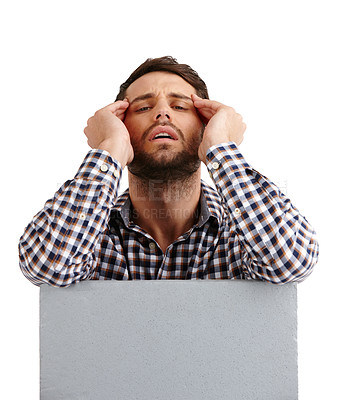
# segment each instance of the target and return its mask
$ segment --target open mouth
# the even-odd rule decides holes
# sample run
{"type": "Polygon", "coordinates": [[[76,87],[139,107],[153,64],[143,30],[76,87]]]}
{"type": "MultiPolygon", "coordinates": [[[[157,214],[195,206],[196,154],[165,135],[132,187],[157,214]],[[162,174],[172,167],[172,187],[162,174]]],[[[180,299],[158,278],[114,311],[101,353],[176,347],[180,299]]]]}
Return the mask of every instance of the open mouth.
{"type": "Polygon", "coordinates": [[[166,133],[160,133],[156,135],[155,135],[152,140],[164,139],[168,139],[175,140],[172,136],[166,133]]]}
{"type": "Polygon", "coordinates": [[[165,140],[178,140],[178,136],[175,130],[169,126],[158,126],[153,130],[149,139],[150,141],[165,140]]]}

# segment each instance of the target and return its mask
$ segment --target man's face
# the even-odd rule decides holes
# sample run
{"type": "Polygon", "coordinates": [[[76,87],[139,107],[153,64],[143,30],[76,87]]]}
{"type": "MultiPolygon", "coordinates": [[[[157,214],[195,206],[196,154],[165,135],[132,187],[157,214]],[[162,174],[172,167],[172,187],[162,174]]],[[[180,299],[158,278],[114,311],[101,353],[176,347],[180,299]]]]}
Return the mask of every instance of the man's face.
{"type": "Polygon", "coordinates": [[[200,165],[198,154],[198,148],[202,139],[203,126],[191,99],[191,94],[196,93],[195,89],[178,75],[164,72],[151,72],[141,77],[131,84],[125,93],[130,104],[124,122],[130,134],[131,141],[134,151],[134,160],[129,166],[130,172],[142,178],[149,179],[178,179],[190,175],[197,170],[200,165]]]}

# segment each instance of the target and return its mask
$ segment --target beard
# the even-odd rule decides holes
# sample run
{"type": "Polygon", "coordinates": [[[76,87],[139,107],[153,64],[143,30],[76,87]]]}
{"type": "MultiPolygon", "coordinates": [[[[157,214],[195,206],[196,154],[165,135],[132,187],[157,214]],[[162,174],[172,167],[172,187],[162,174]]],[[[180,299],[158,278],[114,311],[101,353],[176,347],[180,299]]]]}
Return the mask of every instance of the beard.
{"type": "Polygon", "coordinates": [[[169,125],[176,131],[179,137],[184,143],[184,147],[181,152],[172,154],[172,145],[164,143],[158,146],[156,154],[150,154],[141,150],[137,144],[133,145],[134,151],[134,159],[128,166],[129,172],[144,181],[156,180],[169,182],[170,181],[186,180],[196,172],[200,166],[201,162],[198,156],[198,149],[203,137],[204,126],[197,132],[193,134],[190,140],[186,142],[182,131],[170,123],[164,124],[156,123],[143,133],[142,138],[142,142],[146,138],[148,134],[155,126],[162,125],[169,125]]]}

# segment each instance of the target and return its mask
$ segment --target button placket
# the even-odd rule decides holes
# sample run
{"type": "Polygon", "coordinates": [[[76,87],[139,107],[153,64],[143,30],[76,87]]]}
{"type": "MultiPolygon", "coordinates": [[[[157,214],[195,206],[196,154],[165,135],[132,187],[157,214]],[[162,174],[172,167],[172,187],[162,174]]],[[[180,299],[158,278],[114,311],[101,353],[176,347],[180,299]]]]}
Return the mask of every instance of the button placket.
{"type": "Polygon", "coordinates": [[[215,171],[216,170],[220,167],[220,163],[218,162],[214,162],[212,163],[212,167],[215,171]]]}
{"type": "Polygon", "coordinates": [[[109,168],[108,167],[106,164],[102,164],[100,167],[100,170],[103,172],[107,172],[109,168]]]}

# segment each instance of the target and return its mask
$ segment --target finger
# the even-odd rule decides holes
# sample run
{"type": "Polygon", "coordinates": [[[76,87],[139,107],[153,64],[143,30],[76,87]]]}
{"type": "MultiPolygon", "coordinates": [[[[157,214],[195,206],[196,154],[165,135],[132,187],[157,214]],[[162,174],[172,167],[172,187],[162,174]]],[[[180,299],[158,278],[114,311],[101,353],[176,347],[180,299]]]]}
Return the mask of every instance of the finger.
{"type": "Polygon", "coordinates": [[[118,112],[114,114],[114,115],[122,121],[124,121],[126,114],[125,110],[124,112],[118,112]]]}
{"type": "Polygon", "coordinates": [[[126,111],[126,110],[129,106],[129,102],[125,100],[120,100],[106,106],[99,110],[100,111],[110,111],[113,113],[115,113],[120,110],[126,111]]]}
{"type": "Polygon", "coordinates": [[[114,113],[116,116],[123,115],[126,113],[126,109],[119,109],[114,113]]]}
{"type": "Polygon", "coordinates": [[[192,95],[192,99],[195,107],[201,116],[207,121],[208,121],[223,107],[227,107],[222,104],[218,102],[207,99],[203,99],[196,95],[192,95]]]}
{"type": "Polygon", "coordinates": [[[114,107],[108,109],[110,110],[110,111],[116,115],[119,113],[125,113],[129,106],[129,102],[127,101],[120,101],[119,104],[115,104],[114,107]]]}
{"type": "Polygon", "coordinates": [[[119,109],[114,113],[115,115],[116,116],[123,121],[125,118],[127,111],[128,107],[124,107],[119,109]]]}
{"type": "Polygon", "coordinates": [[[86,137],[89,138],[88,126],[86,126],[83,131],[86,137]]]}
{"type": "Polygon", "coordinates": [[[219,102],[208,99],[203,99],[198,96],[194,94],[192,94],[192,99],[194,103],[194,106],[200,110],[206,110],[204,111],[210,110],[214,114],[221,109],[225,109],[234,113],[235,111],[233,108],[219,102]]]}
{"type": "Polygon", "coordinates": [[[191,94],[191,98],[193,102],[198,101],[203,99],[196,94],[191,94]]]}
{"type": "Polygon", "coordinates": [[[225,106],[224,105],[216,101],[214,101],[207,99],[203,99],[198,96],[194,94],[192,94],[192,99],[194,103],[195,107],[200,108],[206,108],[214,110],[215,112],[219,109],[218,108],[225,106]]]}
{"type": "Polygon", "coordinates": [[[216,112],[211,109],[207,108],[199,108],[195,106],[200,115],[201,115],[205,118],[209,120],[213,115],[215,115],[216,112]]]}

